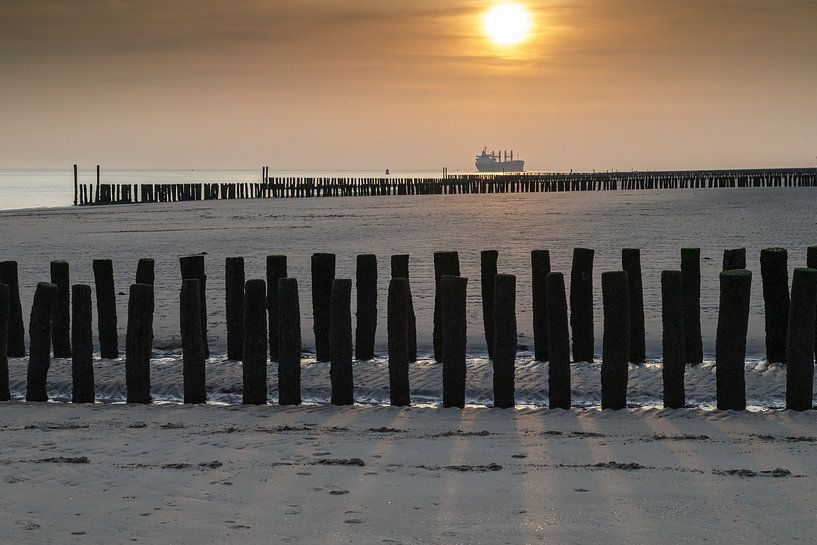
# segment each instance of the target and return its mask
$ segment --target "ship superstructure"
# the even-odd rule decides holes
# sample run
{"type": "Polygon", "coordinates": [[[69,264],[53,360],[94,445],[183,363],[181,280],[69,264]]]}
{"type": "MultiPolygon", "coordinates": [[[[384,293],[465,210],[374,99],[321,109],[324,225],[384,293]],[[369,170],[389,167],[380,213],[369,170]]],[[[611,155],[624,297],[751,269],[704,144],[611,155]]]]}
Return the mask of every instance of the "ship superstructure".
{"type": "Polygon", "coordinates": [[[479,172],[492,172],[496,173],[509,172],[520,172],[524,171],[524,161],[520,159],[514,159],[514,153],[512,149],[509,156],[507,151],[497,153],[493,151],[489,154],[485,147],[481,154],[476,157],[475,166],[479,172]]]}

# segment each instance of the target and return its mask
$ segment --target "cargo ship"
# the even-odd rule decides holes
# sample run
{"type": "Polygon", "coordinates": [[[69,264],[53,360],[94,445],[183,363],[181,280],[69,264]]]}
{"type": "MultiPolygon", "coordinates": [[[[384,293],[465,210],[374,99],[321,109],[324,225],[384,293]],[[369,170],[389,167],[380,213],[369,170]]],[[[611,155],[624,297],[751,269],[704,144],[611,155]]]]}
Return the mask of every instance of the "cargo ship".
{"type": "Polygon", "coordinates": [[[480,155],[476,157],[475,166],[479,172],[490,172],[494,173],[513,172],[524,172],[524,161],[519,159],[514,159],[514,153],[512,149],[509,156],[507,151],[504,152],[504,161],[502,150],[498,154],[493,151],[488,155],[487,148],[485,148],[480,155]]]}

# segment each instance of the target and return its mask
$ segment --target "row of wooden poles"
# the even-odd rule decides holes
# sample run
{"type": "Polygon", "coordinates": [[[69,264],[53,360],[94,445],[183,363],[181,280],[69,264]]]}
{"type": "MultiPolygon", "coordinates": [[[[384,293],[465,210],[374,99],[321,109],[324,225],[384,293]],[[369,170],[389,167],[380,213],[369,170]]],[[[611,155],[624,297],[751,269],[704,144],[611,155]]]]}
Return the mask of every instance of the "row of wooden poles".
{"type": "Polygon", "coordinates": [[[255,183],[237,183],[107,184],[100,184],[98,165],[96,184],[78,184],[77,165],[74,165],[74,205],[101,205],[237,199],[404,195],[511,193],[523,193],[652,189],[675,189],[757,187],[817,187],[817,169],[778,169],[766,170],[599,173],[484,175],[448,175],[442,178],[357,178],[269,177],[268,166],[262,170],[262,181],[255,183]]]}
{"type": "MultiPolygon", "coordinates": [[[[267,361],[277,361],[279,402],[284,405],[301,403],[301,331],[298,280],[287,276],[287,256],[275,255],[266,258],[266,279],[245,279],[243,257],[225,259],[227,357],[243,361],[243,403],[267,403],[267,361]]],[[[571,349],[573,362],[594,360],[593,293],[593,249],[576,248],[573,255],[569,299],[562,273],[552,272],[548,250],[531,252],[534,351],[536,360],[549,362],[549,407],[571,408],[571,349]]],[[[319,253],[311,256],[312,305],[316,360],[330,362],[331,403],[350,404],[354,401],[353,359],[373,359],[377,324],[377,257],[371,254],[357,255],[356,286],[357,310],[353,344],[351,306],[352,280],[335,278],[335,254],[319,253]]],[[[806,268],[795,268],[789,292],[787,251],[781,248],[762,249],[760,260],[765,311],[767,360],[787,364],[786,407],[795,410],[812,409],[817,307],[817,246],[808,248],[806,268]]],[[[68,262],[52,261],[50,282],[37,284],[30,317],[26,400],[48,401],[46,385],[51,356],[72,358],[73,402],[94,402],[91,286],[70,283],[68,262]]],[[[627,406],[628,364],[645,362],[644,310],[640,250],[622,250],[622,270],[602,273],[604,327],[601,369],[601,407],[619,410],[627,406]]],[[[681,249],[681,269],[661,272],[664,405],[673,409],[685,406],[684,374],[687,365],[703,363],[700,312],[700,249],[681,249]]],[[[741,410],[746,406],[744,369],[752,273],[746,269],[746,249],[724,251],[716,342],[717,408],[741,410]]],[[[433,344],[435,360],[442,363],[443,407],[464,407],[466,378],[466,278],[461,277],[458,252],[434,253],[435,290],[433,344]]],[[[514,371],[517,351],[516,276],[498,273],[498,251],[481,252],[481,280],[484,333],[493,368],[494,407],[514,407],[514,371]]],[[[184,403],[201,403],[206,400],[205,361],[208,356],[206,280],[204,256],[181,257],[180,325],[183,350],[184,403]]],[[[409,255],[394,255],[392,259],[387,305],[388,361],[391,404],[410,405],[409,364],[417,360],[416,321],[409,282],[409,255]]],[[[154,260],[141,258],[129,295],[125,358],[127,402],[150,403],[150,363],[153,342],[154,260]]],[[[25,342],[16,261],[0,262],[0,400],[10,400],[7,357],[25,357],[25,342]]],[[[112,260],[93,260],[100,353],[103,358],[119,358],[112,260]]]]}

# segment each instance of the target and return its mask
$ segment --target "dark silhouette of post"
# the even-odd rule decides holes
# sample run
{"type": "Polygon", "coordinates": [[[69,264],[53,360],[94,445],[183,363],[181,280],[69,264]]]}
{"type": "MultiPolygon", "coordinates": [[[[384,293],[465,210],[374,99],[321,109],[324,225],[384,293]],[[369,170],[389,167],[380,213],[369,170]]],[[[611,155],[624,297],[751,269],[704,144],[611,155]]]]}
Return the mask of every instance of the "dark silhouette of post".
{"type": "Polygon", "coordinates": [[[227,257],[225,263],[225,294],[227,337],[227,357],[231,360],[243,360],[244,329],[245,279],[244,261],[243,257],[227,257]]]}
{"type": "Polygon", "coordinates": [[[443,345],[442,349],[443,377],[443,407],[456,407],[463,408],[465,403],[467,326],[466,321],[466,301],[467,279],[457,276],[444,275],[441,279],[440,285],[442,298],[442,325],[443,345]]]}
{"type": "Polygon", "coordinates": [[[752,275],[748,270],[729,270],[720,273],[720,296],[716,344],[716,375],[717,407],[721,410],[744,410],[746,405],[745,394],[745,358],[752,275]]]}
{"type": "Polygon", "coordinates": [[[640,249],[622,249],[622,269],[627,272],[628,282],[631,338],[630,343],[630,353],[629,358],[631,363],[640,364],[644,363],[646,359],[645,334],[645,324],[642,279],[640,249]]]}
{"type": "Polygon", "coordinates": [[[442,361],[442,343],[443,339],[442,328],[442,304],[441,281],[442,276],[460,276],[459,260],[457,252],[434,252],[434,259],[435,285],[435,299],[433,325],[433,343],[434,359],[439,362],[442,361]]]}
{"type": "Polygon", "coordinates": [[[200,298],[201,325],[204,353],[206,358],[210,356],[207,334],[207,315],[206,292],[206,284],[205,263],[203,255],[194,255],[180,258],[180,268],[182,280],[193,279],[199,280],[200,298]]]}
{"type": "Polygon", "coordinates": [[[70,290],[69,263],[59,260],[50,262],[51,283],[57,286],[56,298],[54,302],[52,318],[52,345],[54,357],[61,358],[67,358],[71,357],[70,317],[71,313],[70,298],[70,290]]]}
{"type": "Polygon", "coordinates": [[[0,284],[0,401],[10,401],[10,395],[8,359],[8,332],[9,320],[10,298],[10,291],[8,286],[4,284],[0,284]]]}
{"type": "Polygon", "coordinates": [[[489,358],[493,358],[494,354],[494,299],[495,283],[497,272],[498,251],[494,250],[481,251],[481,278],[482,308],[484,332],[489,358]]]}
{"type": "Polygon", "coordinates": [[[374,356],[375,341],[377,322],[377,257],[372,254],[357,255],[356,282],[357,304],[355,338],[355,353],[358,360],[371,360],[374,356]]]}
{"type": "Polygon", "coordinates": [[[20,295],[19,291],[18,270],[17,262],[13,261],[0,262],[0,284],[4,284],[8,286],[9,290],[9,312],[8,335],[8,357],[23,357],[26,355],[25,344],[25,333],[20,295]]]}
{"type": "Polygon", "coordinates": [[[292,278],[280,278],[278,286],[279,359],[278,370],[279,392],[279,404],[284,405],[299,405],[301,401],[301,341],[300,310],[297,279],[292,278]]]}
{"type": "Polygon", "coordinates": [[[151,402],[150,387],[150,359],[152,354],[154,299],[153,286],[146,284],[133,284],[130,288],[128,307],[128,318],[126,340],[126,373],[127,403],[135,403],[146,404],[151,402]]]}
{"type": "Polygon", "coordinates": [[[107,359],[119,358],[116,304],[116,296],[112,262],[109,258],[99,260],[93,260],[92,264],[95,282],[96,294],[96,301],[98,320],[98,331],[101,357],[107,359]]]}
{"type": "MultiPolygon", "coordinates": [[[[807,267],[813,269],[817,269],[817,246],[810,246],[807,250],[807,267]]],[[[817,354],[817,319],[815,319],[815,354],[817,354]]],[[[0,283],[2,280],[0,277],[0,283]]],[[[0,263],[0,268],[2,265],[0,263]]],[[[0,275],[2,274],[0,271],[0,275]]]]}
{"type": "Polygon", "coordinates": [[[546,279],[551,270],[549,251],[545,250],[532,250],[531,255],[532,277],[532,302],[534,345],[535,360],[540,361],[548,361],[549,357],[548,342],[548,301],[546,285],[546,279]]]}
{"type": "Polygon", "coordinates": [[[594,250],[581,248],[574,249],[571,273],[570,302],[570,322],[573,336],[572,340],[573,354],[573,360],[577,362],[582,361],[593,362],[594,356],[593,294],[593,268],[594,250]]]}
{"type": "Polygon", "coordinates": [[[335,254],[321,253],[312,254],[311,263],[312,287],[313,329],[315,341],[316,361],[329,361],[330,357],[329,342],[329,332],[331,305],[331,294],[332,286],[335,275],[336,258],[335,254]]]}
{"type": "Polygon", "coordinates": [[[787,251],[782,248],[768,248],[762,250],[760,258],[765,315],[766,347],[767,362],[781,362],[785,363],[787,327],[789,315],[789,291],[788,284],[787,251]]]}
{"type": "Polygon", "coordinates": [[[267,301],[268,329],[269,329],[269,357],[271,361],[278,361],[279,353],[278,330],[279,330],[278,317],[278,279],[287,277],[287,256],[283,255],[269,255],[266,259],[267,301]]]}
{"type": "Polygon", "coordinates": [[[147,284],[154,285],[155,281],[155,262],[153,258],[140,258],[137,264],[136,283],[141,284],[147,284]]]}
{"type": "Polygon", "coordinates": [[[199,281],[195,279],[183,280],[180,296],[180,327],[183,349],[183,363],[184,403],[206,403],[206,397],[205,359],[201,334],[200,299],[199,281]]]}
{"type": "Polygon", "coordinates": [[[246,280],[245,287],[245,299],[243,323],[244,340],[243,345],[243,396],[242,403],[247,404],[261,405],[267,402],[267,347],[266,298],[267,290],[265,281],[258,279],[246,280]]]}
{"type": "Polygon", "coordinates": [[[547,302],[547,336],[549,360],[549,408],[554,409],[558,408],[569,410],[571,406],[571,382],[569,330],[568,313],[564,277],[562,273],[548,273],[545,278],[545,286],[547,302]]]}
{"type": "Polygon", "coordinates": [[[746,269],[746,248],[741,248],[737,249],[730,249],[724,250],[723,261],[723,270],[737,270],[746,269]]]}
{"type": "Polygon", "coordinates": [[[793,275],[787,335],[786,369],[787,373],[786,392],[786,408],[799,411],[811,410],[813,406],[813,397],[815,326],[815,316],[817,312],[817,270],[809,268],[796,268],[793,275]]]}
{"type": "Polygon", "coordinates": [[[330,326],[330,369],[331,391],[331,403],[335,405],[350,405],[354,403],[352,336],[351,300],[351,279],[334,279],[331,297],[330,326]]]}
{"type": "Polygon", "coordinates": [[[624,270],[602,273],[603,308],[604,313],[603,354],[601,370],[602,408],[618,410],[627,408],[628,365],[630,349],[629,285],[628,275],[624,270]]]}
{"type": "MultiPolygon", "coordinates": [[[[408,303],[408,334],[408,355],[410,363],[417,361],[417,347],[416,318],[413,305],[413,301],[409,281],[408,303]]],[[[391,258],[391,278],[403,278],[409,280],[409,255],[405,254],[393,255],[391,258]]]]}
{"type": "Polygon", "coordinates": [[[408,278],[392,278],[389,285],[387,307],[387,324],[388,334],[390,402],[394,406],[410,406],[410,401],[408,341],[408,305],[409,295],[408,278]]]}
{"type": "Polygon", "coordinates": [[[51,328],[53,308],[56,297],[57,287],[53,283],[37,283],[34,296],[29,323],[29,339],[30,343],[29,358],[27,373],[27,382],[26,401],[35,402],[48,402],[47,387],[47,376],[51,360],[51,328]]]}
{"type": "Polygon", "coordinates": [[[95,397],[93,359],[92,322],[92,291],[90,285],[72,285],[72,327],[71,331],[72,361],[72,403],[94,403],[95,397]]]}
{"type": "Polygon", "coordinates": [[[493,384],[494,396],[494,408],[511,408],[515,406],[515,386],[514,381],[517,339],[516,306],[516,276],[507,274],[497,274],[495,280],[494,332],[493,384]]]}
{"type": "Polygon", "coordinates": [[[701,332],[700,305],[700,288],[701,284],[700,263],[700,248],[681,248],[682,289],[683,301],[683,325],[685,340],[685,347],[684,351],[687,362],[694,365],[702,363],[703,359],[703,350],[701,332]]]}
{"type": "Polygon", "coordinates": [[[685,390],[684,379],[686,364],[686,358],[684,352],[683,314],[683,283],[681,271],[662,271],[661,282],[662,306],[662,342],[663,366],[662,370],[664,407],[675,409],[685,407],[685,390]]]}
{"type": "Polygon", "coordinates": [[[75,207],[78,203],[78,168],[77,164],[74,164],[73,167],[74,190],[74,196],[73,203],[75,207]]]}

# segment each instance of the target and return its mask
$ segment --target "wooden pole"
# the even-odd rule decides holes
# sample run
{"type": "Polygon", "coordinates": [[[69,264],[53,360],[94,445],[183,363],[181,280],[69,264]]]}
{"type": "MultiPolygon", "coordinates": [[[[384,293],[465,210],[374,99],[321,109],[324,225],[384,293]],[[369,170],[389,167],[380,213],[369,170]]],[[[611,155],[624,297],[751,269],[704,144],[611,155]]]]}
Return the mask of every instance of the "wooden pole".
{"type": "Polygon", "coordinates": [[[100,165],[96,165],[96,197],[95,201],[99,204],[100,196],[100,165]]]}
{"type": "Polygon", "coordinates": [[[26,401],[35,402],[48,402],[47,387],[47,376],[51,360],[50,355],[52,314],[57,288],[53,283],[37,283],[30,316],[29,327],[30,352],[27,373],[27,382],[26,401]]]}
{"type": "Polygon", "coordinates": [[[546,279],[551,270],[549,250],[532,250],[531,255],[532,277],[532,302],[534,345],[535,360],[540,361],[548,361],[549,357],[548,342],[548,301],[546,285],[546,279]]]}
{"type": "Polygon", "coordinates": [[[494,250],[481,251],[481,274],[480,278],[481,282],[482,303],[483,327],[489,358],[493,358],[494,354],[494,301],[495,283],[497,275],[497,271],[498,251],[494,250]]]}
{"type": "Polygon", "coordinates": [[[244,298],[245,280],[244,261],[243,257],[227,257],[225,263],[225,294],[227,337],[227,356],[229,360],[243,360],[244,328],[244,308],[245,302],[244,298]]]}
{"type": "Polygon", "coordinates": [[[243,379],[243,404],[264,405],[267,401],[267,347],[268,349],[266,314],[266,284],[264,280],[253,279],[245,281],[245,299],[243,321],[243,331],[244,337],[242,353],[243,361],[242,369],[243,379]]]}
{"type": "MultiPolygon", "coordinates": [[[[817,269],[817,246],[810,246],[807,250],[807,267],[813,269],[817,269]]],[[[815,319],[815,353],[817,356],[817,319],[815,319]]],[[[2,274],[2,265],[0,262],[0,282],[2,282],[1,276],[2,274]]]]}
{"type": "Polygon", "coordinates": [[[25,332],[19,288],[18,273],[18,266],[16,261],[0,262],[0,284],[4,284],[8,286],[9,290],[9,313],[8,336],[8,357],[24,357],[26,353],[25,346],[25,332]]]}
{"type": "Polygon", "coordinates": [[[564,277],[562,273],[548,273],[545,277],[545,296],[547,300],[547,336],[549,360],[549,408],[570,410],[571,405],[571,383],[570,352],[567,303],[565,290],[564,277]]]}
{"type": "Polygon", "coordinates": [[[724,250],[723,261],[723,270],[727,270],[746,269],[746,248],[741,248],[737,249],[730,249],[724,250]]]}
{"type": "Polygon", "coordinates": [[[200,325],[201,321],[200,310],[200,288],[198,279],[183,280],[180,296],[180,326],[183,349],[184,404],[198,404],[206,402],[205,359],[200,325]]]}
{"type": "Polygon", "coordinates": [[[514,381],[517,340],[516,305],[516,276],[507,274],[498,274],[495,279],[494,332],[493,384],[494,396],[494,408],[511,408],[515,406],[515,386],[514,381]]]}
{"type": "Polygon", "coordinates": [[[442,361],[443,365],[443,407],[455,407],[464,408],[466,379],[466,344],[467,340],[466,307],[467,278],[446,275],[441,278],[443,351],[442,361]]]}
{"type": "Polygon", "coordinates": [[[101,357],[107,359],[119,358],[116,304],[116,298],[112,260],[108,259],[102,260],[93,260],[92,265],[95,282],[98,330],[101,357]]]}
{"type": "Polygon", "coordinates": [[[768,248],[762,250],[760,258],[765,315],[766,343],[766,354],[768,362],[786,362],[786,341],[789,312],[789,291],[788,284],[787,251],[782,248],[768,248]]]}
{"type": "Polygon", "coordinates": [[[193,279],[199,280],[200,296],[201,326],[205,358],[210,356],[207,334],[207,315],[206,292],[206,280],[204,255],[194,255],[180,258],[180,268],[182,280],[193,279]]]}
{"type": "Polygon", "coordinates": [[[77,164],[73,165],[74,188],[74,198],[73,203],[75,207],[78,203],[78,168],[77,164]]]}
{"type": "Polygon", "coordinates": [[[641,365],[646,360],[644,308],[640,249],[622,249],[622,267],[628,277],[628,283],[630,319],[630,328],[631,336],[629,362],[641,365]]]}
{"type": "Polygon", "coordinates": [[[441,280],[442,276],[460,276],[459,260],[457,252],[434,252],[434,259],[435,283],[435,297],[433,331],[433,342],[434,358],[437,362],[442,361],[442,345],[443,341],[442,326],[442,305],[441,280]]]}
{"type": "Polygon", "coordinates": [[[8,359],[8,336],[10,309],[10,291],[8,286],[4,284],[0,284],[0,401],[10,401],[10,395],[8,359]]]}
{"type": "Polygon", "coordinates": [[[719,410],[744,410],[746,405],[745,396],[745,363],[746,339],[750,302],[752,272],[745,270],[732,270],[720,272],[720,296],[716,344],[716,374],[717,406],[719,410]]]}
{"type": "Polygon", "coordinates": [[[700,262],[700,248],[681,248],[681,258],[683,309],[683,326],[685,338],[685,347],[684,352],[688,363],[695,365],[702,363],[703,359],[703,352],[701,332],[700,307],[700,289],[701,285],[700,262]]]}
{"type": "Polygon", "coordinates": [[[602,273],[602,282],[604,317],[603,352],[601,371],[602,401],[602,409],[611,409],[616,410],[625,409],[627,405],[628,363],[630,350],[629,283],[627,274],[624,270],[602,273]]]}
{"type": "Polygon", "coordinates": [[[95,398],[93,358],[92,323],[92,306],[91,287],[87,285],[72,285],[72,328],[71,333],[72,339],[72,403],[93,403],[95,398]]]}
{"type": "MultiPolygon", "coordinates": [[[[417,362],[417,348],[416,317],[413,305],[413,300],[409,282],[408,303],[408,316],[407,320],[408,334],[408,354],[409,362],[417,362]]],[[[403,278],[409,280],[409,255],[404,254],[402,255],[393,255],[391,258],[391,278],[403,278]]]]}
{"type": "Polygon", "coordinates": [[[267,299],[267,306],[269,337],[269,356],[271,361],[278,361],[279,355],[279,349],[278,332],[279,328],[278,319],[278,279],[287,277],[287,257],[284,255],[269,255],[266,259],[267,299]]]}
{"type": "Polygon", "coordinates": [[[52,325],[52,344],[54,357],[61,358],[71,358],[70,315],[71,315],[69,265],[66,261],[52,261],[50,265],[51,283],[57,286],[56,298],[53,306],[52,325]]]}
{"type": "Polygon", "coordinates": [[[301,401],[301,343],[300,310],[297,279],[292,278],[280,278],[278,285],[279,360],[278,369],[279,391],[279,404],[284,405],[299,405],[301,401]]]}
{"type": "Polygon", "coordinates": [[[147,284],[154,285],[155,281],[155,262],[153,258],[140,258],[137,264],[136,283],[141,284],[147,284]]]}
{"type": "Polygon", "coordinates": [[[574,249],[571,273],[570,302],[570,322],[573,336],[572,340],[573,360],[577,362],[584,361],[593,363],[594,357],[593,293],[593,268],[594,250],[581,248],[574,249]]]}
{"type": "Polygon", "coordinates": [[[408,339],[408,302],[409,296],[408,279],[402,278],[392,278],[389,285],[387,307],[387,323],[388,335],[390,402],[392,406],[410,406],[408,339]]]}
{"type": "Polygon", "coordinates": [[[313,326],[315,342],[316,361],[326,361],[330,360],[329,347],[329,331],[332,283],[335,277],[335,270],[336,258],[335,254],[317,253],[311,257],[312,289],[313,326]]]}
{"type": "Polygon", "coordinates": [[[331,403],[335,405],[352,405],[354,401],[353,362],[352,343],[351,292],[351,279],[334,279],[331,297],[330,324],[330,369],[331,391],[331,403]]]}
{"type": "Polygon", "coordinates": [[[357,318],[355,334],[355,353],[358,361],[371,360],[374,356],[375,341],[377,322],[377,260],[375,255],[371,254],[357,255],[356,283],[357,299],[357,318]]]}
{"type": "Polygon", "coordinates": [[[817,311],[817,270],[809,268],[795,268],[793,276],[787,335],[786,369],[787,373],[786,392],[786,408],[799,411],[811,410],[813,406],[813,395],[815,327],[815,315],[817,311]]]}
{"type": "Polygon", "coordinates": [[[150,359],[152,354],[154,298],[153,286],[146,284],[133,284],[130,288],[128,307],[128,318],[126,340],[126,371],[127,403],[135,403],[146,404],[151,402],[150,387],[150,359]]]}
{"type": "Polygon", "coordinates": [[[662,331],[663,365],[662,369],[664,406],[673,409],[685,407],[685,392],[684,379],[686,364],[686,359],[684,351],[683,312],[683,280],[681,271],[662,271],[661,280],[662,308],[662,331]]]}

